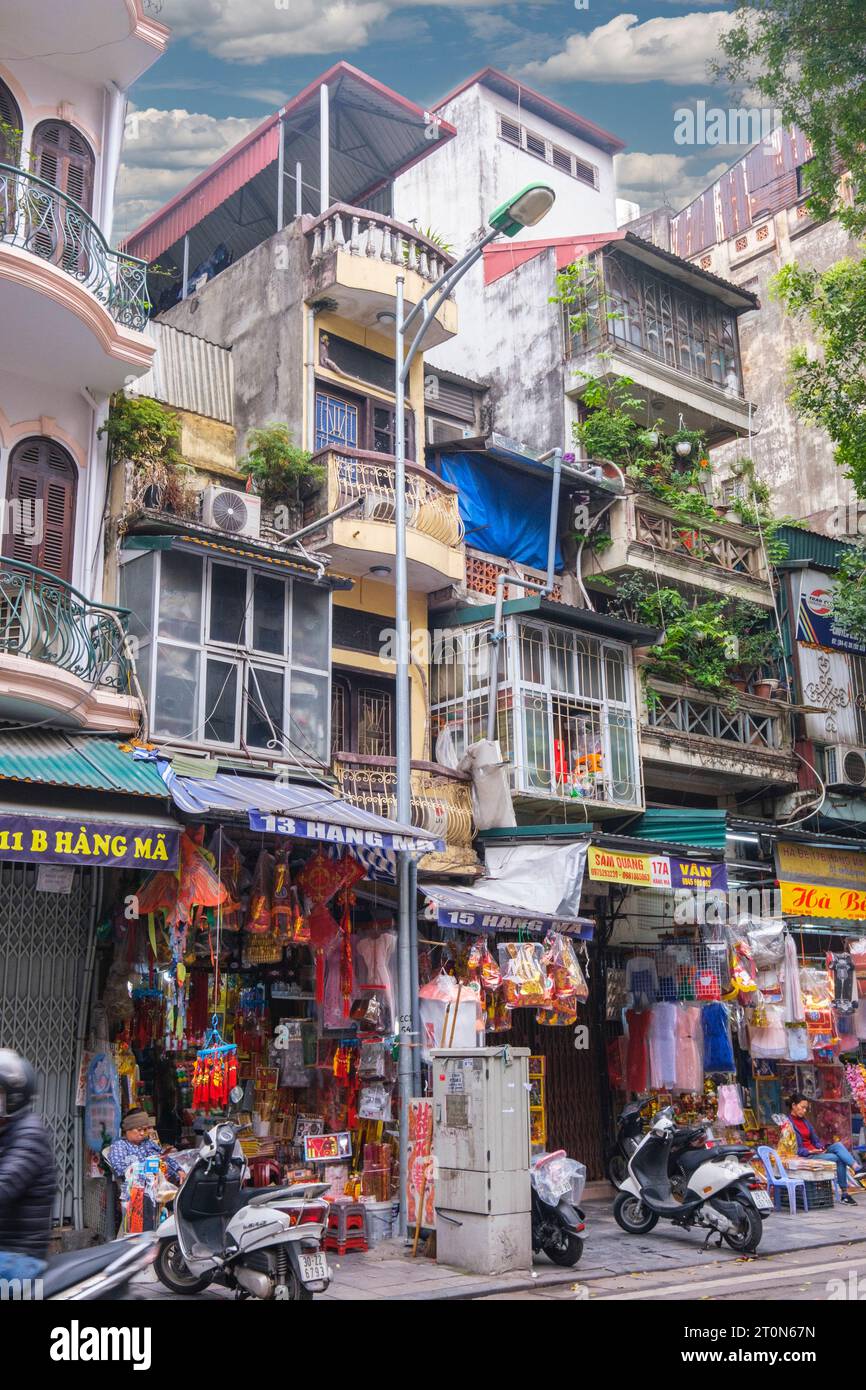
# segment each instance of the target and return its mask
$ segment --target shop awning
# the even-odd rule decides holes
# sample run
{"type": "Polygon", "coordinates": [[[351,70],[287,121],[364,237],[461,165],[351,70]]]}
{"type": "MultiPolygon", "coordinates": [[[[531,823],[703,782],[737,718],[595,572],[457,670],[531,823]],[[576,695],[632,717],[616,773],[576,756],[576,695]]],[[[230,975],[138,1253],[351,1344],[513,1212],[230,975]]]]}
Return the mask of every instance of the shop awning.
{"type": "Polygon", "coordinates": [[[689,846],[725,850],[728,814],[723,810],[704,810],[689,808],[652,808],[643,813],[637,820],[628,826],[628,833],[636,838],[673,843],[679,843],[689,846]]]}
{"type": "Polygon", "coordinates": [[[105,737],[51,731],[29,732],[6,732],[0,727],[0,779],[139,796],[166,798],[166,788],[154,762],[138,760],[127,746],[105,737]]]}
{"type": "Polygon", "coordinates": [[[445,851],[445,841],[421,834],[416,828],[383,818],[341,799],[323,787],[297,784],[281,784],[261,778],[225,773],[206,779],[177,775],[166,760],[155,763],[177,808],[192,816],[233,816],[245,819],[253,831],[311,840],[353,849],[380,851],[404,851],[419,855],[445,851]]]}
{"type": "Polygon", "coordinates": [[[591,940],[594,925],[591,919],[580,916],[579,911],[588,840],[584,839],[544,849],[527,845],[488,847],[486,854],[487,875],[470,887],[457,888],[440,884],[423,884],[420,891],[433,903],[438,924],[443,927],[491,932],[523,930],[537,932],[553,929],[591,940]]]}

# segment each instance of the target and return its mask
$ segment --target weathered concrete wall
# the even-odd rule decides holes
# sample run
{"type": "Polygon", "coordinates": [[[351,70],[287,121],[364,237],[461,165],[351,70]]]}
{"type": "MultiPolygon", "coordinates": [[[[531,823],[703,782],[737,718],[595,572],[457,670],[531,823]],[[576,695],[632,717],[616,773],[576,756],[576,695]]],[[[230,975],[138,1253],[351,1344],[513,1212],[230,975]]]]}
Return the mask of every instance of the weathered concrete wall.
{"type": "Polygon", "coordinates": [[[235,397],[235,422],[238,452],[242,453],[248,430],[273,421],[285,421],[301,443],[304,411],[304,292],[306,269],[306,248],[303,237],[293,224],[260,245],[162,317],[182,330],[201,336],[232,350],[235,397]]]}
{"type": "MultiPolygon", "coordinates": [[[[823,271],[846,256],[857,254],[856,247],[836,221],[820,224],[798,216],[798,208],[779,210],[769,222],[770,229],[760,243],[753,228],[748,235],[747,254],[737,253],[737,237],[713,247],[713,272],[756,291],[762,307],[739,318],[745,396],[755,404],[753,454],[757,473],[772,489],[774,512],[804,520],[814,530],[837,535],[839,508],[844,514],[851,495],[850,485],[834,462],[832,445],[823,431],[804,424],[789,406],[789,357],[794,348],[815,343],[806,323],[792,319],[772,296],[769,282],[781,267],[791,261],[823,271]]],[[[748,453],[747,441],[714,451],[713,459],[720,476],[724,476],[724,464],[748,453]]]]}
{"type": "MultiPolygon", "coordinates": [[[[459,254],[485,225],[491,212],[506,198],[531,181],[544,181],[556,190],[557,202],[542,223],[517,235],[514,242],[616,229],[613,157],[483,87],[476,85],[458,96],[438,113],[457,128],[457,136],[395,180],[395,217],[404,222],[416,217],[421,229],[431,228],[459,254]],[[499,137],[496,114],[501,113],[599,168],[598,191],[499,137]]],[[[510,324],[501,322],[501,297],[494,293],[496,286],[485,286],[481,263],[472,269],[455,291],[459,312],[459,331],[455,338],[427,353],[428,363],[486,382],[500,375],[501,341],[510,324]]],[[[544,297],[533,307],[540,316],[544,307],[544,297]]],[[[523,379],[532,381],[527,364],[523,379]]],[[[531,328],[534,337],[543,319],[531,328]]]]}

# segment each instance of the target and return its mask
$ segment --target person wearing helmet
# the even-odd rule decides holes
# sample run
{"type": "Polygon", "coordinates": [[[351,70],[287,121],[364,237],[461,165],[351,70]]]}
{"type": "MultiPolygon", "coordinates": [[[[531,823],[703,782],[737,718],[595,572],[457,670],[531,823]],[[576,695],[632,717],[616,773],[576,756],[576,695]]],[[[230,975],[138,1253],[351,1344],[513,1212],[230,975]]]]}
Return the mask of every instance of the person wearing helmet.
{"type": "Polygon", "coordinates": [[[0,1280],[35,1279],[45,1268],[50,1233],[52,1209],[57,1187],[51,1135],[43,1120],[30,1109],[36,1092],[36,1076],[31,1064],[12,1050],[0,1048],[0,1280]]]}

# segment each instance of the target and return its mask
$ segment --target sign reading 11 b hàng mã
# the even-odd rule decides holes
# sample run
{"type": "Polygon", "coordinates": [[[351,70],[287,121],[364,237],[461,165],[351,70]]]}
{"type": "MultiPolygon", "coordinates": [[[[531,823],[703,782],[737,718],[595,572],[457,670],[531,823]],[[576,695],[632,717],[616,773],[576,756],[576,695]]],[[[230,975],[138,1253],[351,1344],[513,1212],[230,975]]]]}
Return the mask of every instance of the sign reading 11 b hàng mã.
{"type": "Polygon", "coordinates": [[[145,825],[138,827],[131,824],[3,814],[0,818],[0,861],[162,869],[175,869],[178,863],[179,830],[167,829],[157,830],[145,825]]]}

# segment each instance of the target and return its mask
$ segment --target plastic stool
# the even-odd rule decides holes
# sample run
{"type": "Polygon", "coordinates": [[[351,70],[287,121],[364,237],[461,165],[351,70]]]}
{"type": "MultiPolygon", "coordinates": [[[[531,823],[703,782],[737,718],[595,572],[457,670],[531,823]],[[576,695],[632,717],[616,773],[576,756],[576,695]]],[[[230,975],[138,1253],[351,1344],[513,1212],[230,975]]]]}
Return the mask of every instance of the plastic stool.
{"type": "Polygon", "coordinates": [[[341,1256],[350,1250],[368,1251],[369,1247],[367,1233],[366,1209],[363,1204],[350,1201],[334,1201],[330,1207],[324,1242],[324,1248],[335,1252],[341,1256]]]}

